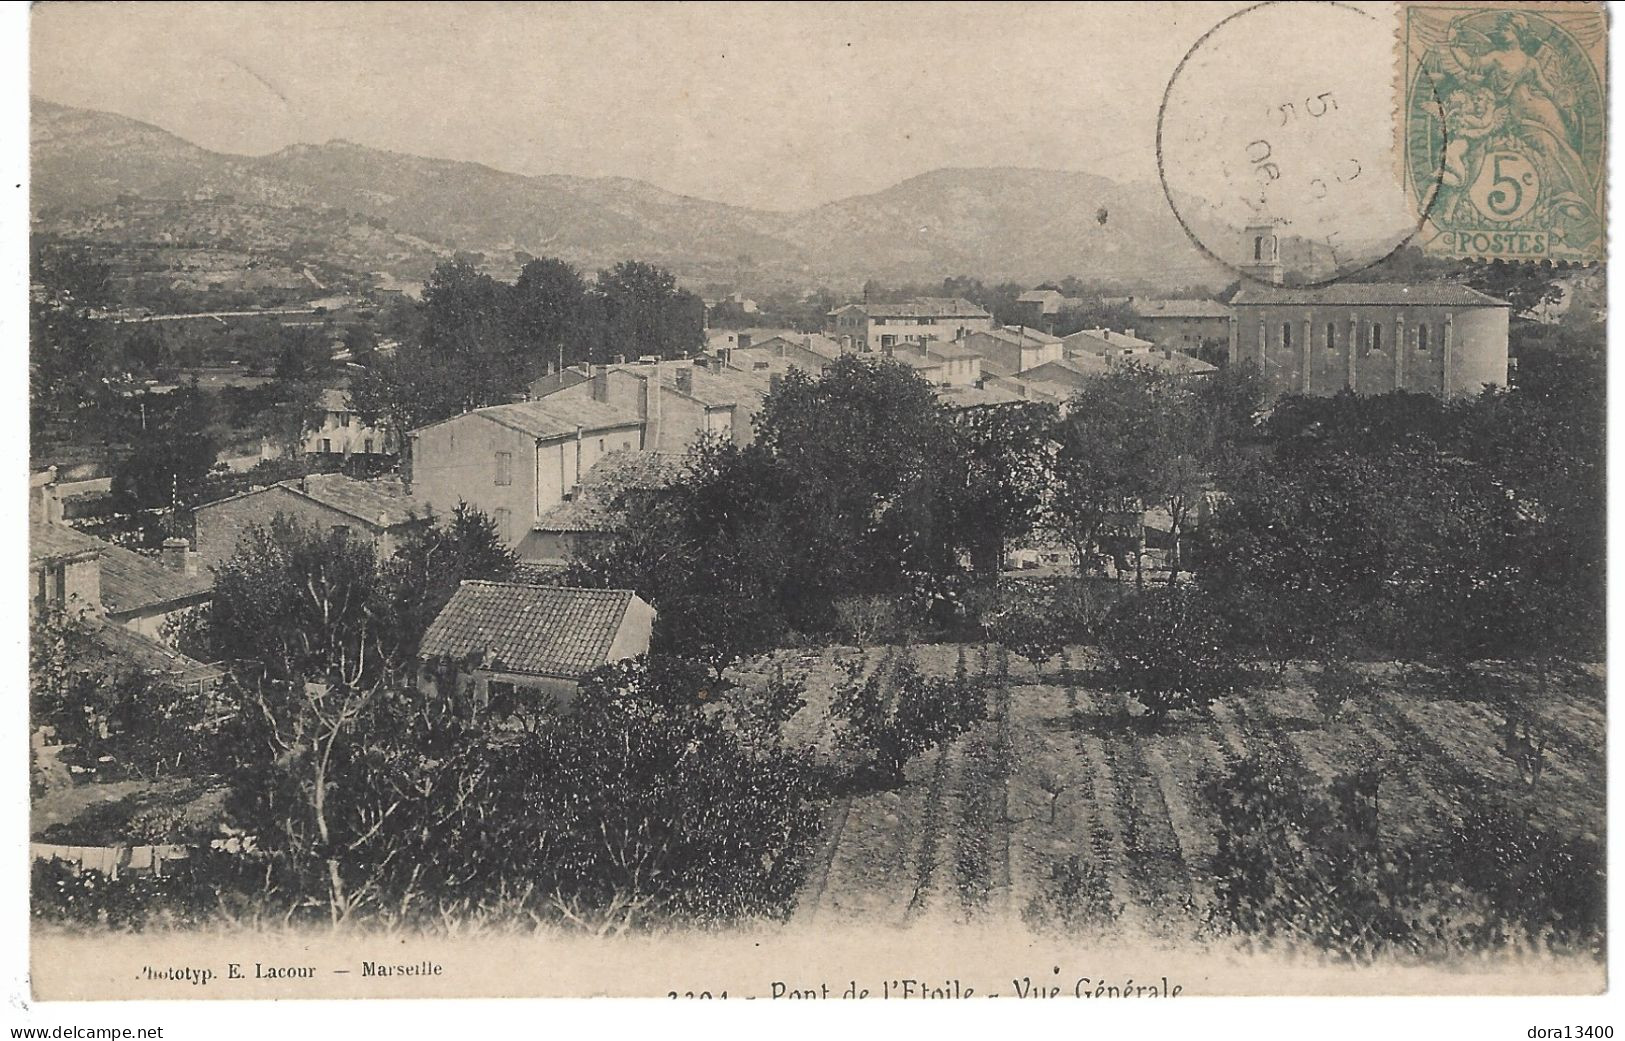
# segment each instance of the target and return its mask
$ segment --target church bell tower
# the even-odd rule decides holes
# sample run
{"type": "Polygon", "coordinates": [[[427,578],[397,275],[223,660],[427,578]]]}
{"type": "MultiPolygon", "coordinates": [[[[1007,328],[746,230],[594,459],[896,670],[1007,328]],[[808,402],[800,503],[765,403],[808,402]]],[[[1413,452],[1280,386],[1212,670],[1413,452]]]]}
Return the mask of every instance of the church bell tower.
{"type": "Polygon", "coordinates": [[[1273,285],[1282,285],[1284,278],[1284,271],[1279,255],[1279,239],[1276,225],[1272,222],[1249,224],[1244,231],[1244,260],[1240,267],[1241,272],[1248,277],[1273,285]]]}

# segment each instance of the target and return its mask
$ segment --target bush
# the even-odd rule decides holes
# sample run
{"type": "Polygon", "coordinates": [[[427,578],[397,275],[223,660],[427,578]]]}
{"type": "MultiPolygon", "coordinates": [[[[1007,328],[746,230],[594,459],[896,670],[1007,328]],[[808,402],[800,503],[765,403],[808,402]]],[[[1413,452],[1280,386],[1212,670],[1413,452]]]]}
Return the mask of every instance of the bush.
{"type": "Polygon", "coordinates": [[[1103,928],[1117,922],[1123,906],[1115,901],[1106,876],[1096,863],[1074,854],[1064,858],[1051,858],[1048,872],[1039,892],[1032,897],[1022,916],[1029,926],[1067,931],[1103,928]]]}
{"type": "Polygon", "coordinates": [[[853,760],[852,779],[868,779],[892,787],[902,784],[907,761],[937,745],[959,736],[987,714],[986,695],[981,687],[951,680],[924,677],[913,663],[906,660],[891,672],[879,667],[864,680],[849,666],[847,679],[835,691],[829,711],[841,724],[838,743],[853,760]]]}
{"type": "Polygon", "coordinates": [[[1331,722],[1340,717],[1349,703],[1362,701],[1369,697],[1373,687],[1371,680],[1345,659],[1335,658],[1321,664],[1311,679],[1311,701],[1326,721],[1331,722]]]}
{"type": "Polygon", "coordinates": [[[1177,586],[1154,590],[1126,599],[1111,610],[1102,626],[1101,643],[1111,662],[1111,674],[1119,689],[1142,703],[1153,722],[1162,720],[1173,709],[1204,708],[1216,699],[1235,693],[1244,679],[1239,659],[1230,648],[1231,636],[1226,622],[1214,612],[1201,592],[1177,586]]]}
{"type": "Polygon", "coordinates": [[[1213,861],[1216,903],[1208,923],[1218,931],[1250,937],[1265,945],[1308,946],[1358,961],[1388,954],[1439,957],[1510,947],[1540,946],[1559,951],[1599,950],[1604,924],[1601,849],[1594,841],[1558,838],[1521,819],[1498,813],[1473,815],[1439,840],[1388,849],[1381,841],[1377,814],[1379,777],[1372,769],[1332,779],[1328,798],[1314,773],[1273,753],[1252,756],[1204,784],[1204,795],[1218,813],[1218,850],[1213,861]]]}

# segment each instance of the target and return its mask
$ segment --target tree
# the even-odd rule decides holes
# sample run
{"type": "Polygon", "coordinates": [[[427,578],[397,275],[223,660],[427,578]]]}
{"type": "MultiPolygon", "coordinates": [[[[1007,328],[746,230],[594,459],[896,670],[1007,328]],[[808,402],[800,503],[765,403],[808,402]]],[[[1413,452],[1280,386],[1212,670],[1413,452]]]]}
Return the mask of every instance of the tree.
{"type": "Polygon", "coordinates": [[[502,581],[511,578],[518,565],[518,559],[502,540],[493,521],[485,514],[461,502],[444,522],[413,527],[399,542],[392,557],[384,563],[384,577],[391,587],[390,594],[400,631],[395,654],[404,660],[416,656],[418,641],[464,580],[502,581]]]}
{"type": "Polygon", "coordinates": [[[958,539],[969,549],[976,571],[995,574],[1001,565],[1007,544],[1030,533],[1040,520],[1046,494],[1052,483],[1053,433],[1059,415],[1056,407],[1047,403],[1021,402],[992,408],[964,409],[953,416],[957,437],[951,458],[958,471],[954,499],[958,539]]]}
{"type": "Polygon", "coordinates": [[[517,329],[527,348],[544,361],[553,362],[561,357],[566,365],[587,360],[587,285],[580,272],[567,262],[554,258],[529,260],[521,270],[513,292],[517,329]]]}
{"type": "Polygon", "coordinates": [[[1242,683],[1242,673],[1224,620],[1201,594],[1186,587],[1171,586],[1135,595],[1122,602],[1107,615],[1101,634],[1101,646],[1111,660],[1111,674],[1117,686],[1141,703],[1153,725],[1161,722],[1172,709],[1204,708],[1217,699],[1234,693],[1242,683]]]}
{"type": "Polygon", "coordinates": [[[703,302],[694,294],[678,289],[671,273],[653,265],[629,260],[598,272],[594,293],[602,320],[598,359],[605,362],[612,353],[650,353],[665,358],[685,358],[704,344],[705,311],[703,302]]]}
{"type": "Polygon", "coordinates": [[[163,507],[188,507],[195,502],[216,462],[217,442],[213,427],[213,406],[194,381],[165,395],[144,395],[138,403],[145,417],[142,427],[134,432],[129,453],[114,466],[111,491],[117,510],[128,513],[163,507]]]}
{"type": "Polygon", "coordinates": [[[1154,490],[1151,421],[1155,415],[1152,373],[1126,365],[1089,382],[1076,393],[1057,429],[1053,491],[1045,513],[1045,528],[1070,547],[1079,570],[1088,569],[1106,533],[1127,528],[1137,556],[1140,540],[1140,512],[1154,490]]]}
{"type": "Polygon", "coordinates": [[[948,414],[928,384],[900,363],[848,355],[837,360],[816,378],[792,369],[765,401],[757,421],[757,442],[782,466],[798,493],[802,536],[810,552],[840,586],[858,593],[901,589],[908,574],[940,575],[955,569],[950,450],[953,440],[948,414]]]}

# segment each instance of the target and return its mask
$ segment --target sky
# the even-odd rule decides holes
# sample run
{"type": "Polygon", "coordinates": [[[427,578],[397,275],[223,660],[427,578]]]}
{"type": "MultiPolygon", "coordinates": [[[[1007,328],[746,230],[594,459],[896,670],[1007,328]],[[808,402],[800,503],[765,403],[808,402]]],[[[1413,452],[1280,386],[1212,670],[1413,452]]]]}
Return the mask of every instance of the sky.
{"type": "Polygon", "coordinates": [[[629,177],[676,192],[757,208],[791,210],[881,189],[940,167],[1019,166],[1092,172],[1128,181],[1155,182],[1155,115],[1169,77],[1187,49],[1240,3],[1179,4],[1154,14],[1141,4],[928,5],[880,4],[733,5],[309,4],[45,3],[33,8],[31,86],[37,98],[129,115],[216,151],[258,155],[296,144],[342,139],[399,152],[475,161],[515,173],[629,177]]]}

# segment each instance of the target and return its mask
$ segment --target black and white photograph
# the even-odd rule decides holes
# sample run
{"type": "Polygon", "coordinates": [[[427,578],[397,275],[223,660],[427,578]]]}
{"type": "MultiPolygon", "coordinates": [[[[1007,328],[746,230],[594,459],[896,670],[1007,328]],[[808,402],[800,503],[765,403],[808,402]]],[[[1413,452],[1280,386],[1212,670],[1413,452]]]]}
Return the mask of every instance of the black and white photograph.
{"type": "Polygon", "coordinates": [[[27,29],[17,239],[15,444],[27,444],[27,606],[14,614],[18,671],[27,650],[26,763],[10,789],[28,866],[7,903],[26,932],[29,1022],[46,1026],[53,1003],[176,1004],[316,998],[1051,999],[1153,1016],[1190,998],[1361,995],[1572,995],[1555,1022],[1509,1011],[1496,1037],[1613,1037],[1584,997],[1607,990],[1607,234],[1609,13],[1601,3],[901,4],[38,3],[14,21],[27,29]]]}

